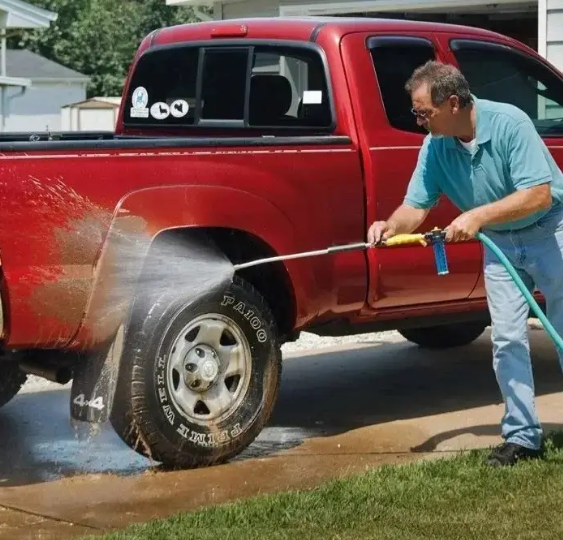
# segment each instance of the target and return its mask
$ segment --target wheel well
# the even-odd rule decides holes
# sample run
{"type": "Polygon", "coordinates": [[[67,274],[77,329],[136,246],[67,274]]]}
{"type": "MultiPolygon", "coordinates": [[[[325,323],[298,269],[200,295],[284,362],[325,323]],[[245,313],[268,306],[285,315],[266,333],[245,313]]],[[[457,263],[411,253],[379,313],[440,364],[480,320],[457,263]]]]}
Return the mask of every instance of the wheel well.
{"type": "MultiPolygon", "coordinates": [[[[292,333],[296,319],[294,291],[288,274],[284,265],[280,262],[240,270],[237,275],[248,282],[259,291],[272,311],[278,327],[278,331],[281,341],[285,340],[292,333]]],[[[153,242],[168,241],[178,237],[205,244],[212,243],[229,259],[232,264],[236,264],[276,255],[272,248],[260,239],[244,231],[225,228],[195,228],[188,227],[165,231],[158,235],[153,242]]]]}

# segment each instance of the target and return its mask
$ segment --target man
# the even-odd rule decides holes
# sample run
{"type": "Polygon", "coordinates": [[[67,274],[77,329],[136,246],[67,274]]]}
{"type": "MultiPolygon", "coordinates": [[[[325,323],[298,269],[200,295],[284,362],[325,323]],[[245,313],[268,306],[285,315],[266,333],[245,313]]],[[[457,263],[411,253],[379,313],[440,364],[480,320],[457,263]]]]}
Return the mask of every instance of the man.
{"type": "MultiPolygon", "coordinates": [[[[374,243],[400,233],[410,233],[419,227],[443,193],[463,212],[446,229],[448,242],[470,240],[479,230],[488,235],[511,261],[530,290],[537,286],[546,298],[549,318],[559,333],[563,331],[563,204],[563,175],[536,130],[531,120],[524,112],[512,105],[479,99],[472,95],[466,79],[455,66],[432,61],[416,69],[406,85],[418,123],[429,131],[420,151],[417,164],[403,202],[386,221],[375,221],[368,232],[368,242],[374,243]]],[[[493,367],[505,404],[505,413],[502,420],[502,435],[505,442],[493,450],[487,461],[492,466],[512,465],[520,459],[540,456],[542,446],[542,431],[535,409],[534,387],[527,331],[528,305],[502,264],[489,249],[485,248],[484,272],[488,305],[492,319],[493,367]]]]}

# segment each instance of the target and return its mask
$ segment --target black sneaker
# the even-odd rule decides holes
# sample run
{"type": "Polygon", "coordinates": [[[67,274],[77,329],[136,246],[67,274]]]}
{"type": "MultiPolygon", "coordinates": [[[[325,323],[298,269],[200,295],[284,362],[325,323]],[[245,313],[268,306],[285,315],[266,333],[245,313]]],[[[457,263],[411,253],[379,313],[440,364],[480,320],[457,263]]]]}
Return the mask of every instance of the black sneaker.
{"type": "Polygon", "coordinates": [[[514,465],[519,461],[525,459],[532,459],[540,457],[541,453],[541,449],[536,450],[530,449],[514,443],[504,443],[494,448],[487,460],[487,464],[491,466],[497,467],[514,465]]]}

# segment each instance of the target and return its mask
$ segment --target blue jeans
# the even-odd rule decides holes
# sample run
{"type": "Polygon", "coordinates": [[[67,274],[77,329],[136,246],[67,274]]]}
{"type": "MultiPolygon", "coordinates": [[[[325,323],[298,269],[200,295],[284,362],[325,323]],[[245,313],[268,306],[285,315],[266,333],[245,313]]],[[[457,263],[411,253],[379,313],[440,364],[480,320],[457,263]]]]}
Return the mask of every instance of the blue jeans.
{"type": "MultiPolygon", "coordinates": [[[[506,442],[513,442],[532,449],[540,448],[542,438],[542,429],[536,412],[534,384],[529,347],[527,319],[530,311],[527,302],[500,261],[488,248],[484,247],[485,252],[484,263],[485,282],[488,304],[492,320],[493,366],[497,381],[505,403],[505,413],[502,419],[502,436],[506,442]]],[[[506,232],[483,231],[503,252],[511,262],[530,291],[537,287],[546,299],[547,316],[557,331],[563,336],[563,208],[558,206],[534,224],[522,230],[506,232]]],[[[558,350],[560,363],[563,367],[563,351],[558,350]]]]}

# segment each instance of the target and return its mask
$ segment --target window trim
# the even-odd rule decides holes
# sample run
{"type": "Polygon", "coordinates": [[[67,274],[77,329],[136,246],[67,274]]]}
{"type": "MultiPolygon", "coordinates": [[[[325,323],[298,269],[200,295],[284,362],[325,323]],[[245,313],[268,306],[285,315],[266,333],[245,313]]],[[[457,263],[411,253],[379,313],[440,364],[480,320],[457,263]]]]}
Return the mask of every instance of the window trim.
{"type": "Polygon", "coordinates": [[[421,45],[427,46],[432,49],[437,53],[437,50],[434,42],[429,38],[421,36],[393,35],[378,35],[374,36],[366,37],[366,45],[369,51],[370,50],[381,47],[398,46],[402,46],[409,47],[421,45]]]}
{"type": "Polygon", "coordinates": [[[439,50],[434,40],[428,37],[411,35],[392,34],[386,35],[374,35],[366,37],[366,47],[370,55],[370,62],[372,65],[375,76],[375,80],[387,122],[389,127],[402,133],[407,133],[411,135],[424,135],[424,133],[400,128],[392,124],[389,117],[381,87],[378,74],[375,63],[373,60],[372,51],[385,47],[394,47],[394,48],[418,46],[424,49],[431,50],[434,54],[434,60],[439,59],[439,50]]]}
{"type": "Polygon", "coordinates": [[[244,39],[226,39],[221,41],[213,40],[202,40],[190,42],[178,42],[154,46],[143,51],[136,61],[128,81],[124,96],[125,101],[130,98],[132,82],[140,62],[146,57],[163,51],[170,50],[197,48],[199,52],[196,88],[196,110],[193,124],[174,124],[162,123],[156,124],[150,123],[132,122],[123,118],[123,126],[128,129],[169,129],[176,130],[206,128],[237,129],[269,131],[301,131],[306,132],[321,131],[327,135],[333,135],[337,125],[334,92],[329,65],[324,49],[316,43],[292,40],[244,39]],[[252,126],[247,123],[250,104],[250,98],[249,87],[254,49],[261,47],[287,49],[287,48],[307,50],[317,54],[320,59],[328,94],[328,103],[331,121],[328,126],[252,126]],[[245,107],[245,120],[201,120],[201,88],[203,76],[205,49],[216,49],[243,48],[248,49],[249,53],[245,107]]]}
{"type": "Polygon", "coordinates": [[[213,48],[216,51],[236,51],[238,50],[247,52],[246,82],[245,93],[245,101],[243,109],[243,120],[236,119],[232,120],[224,119],[206,119],[201,116],[202,112],[201,108],[203,88],[203,74],[206,54],[210,49],[210,47],[203,47],[199,48],[198,68],[196,76],[196,106],[194,118],[194,124],[189,125],[175,124],[173,126],[184,127],[200,127],[204,128],[223,127],[227,126],[234,128],[252,128],[245,123],[248,117],[250,96],[250,75],[252,71],[252,61],[255,47],[236,47],[218,46],[213,48]]]}

